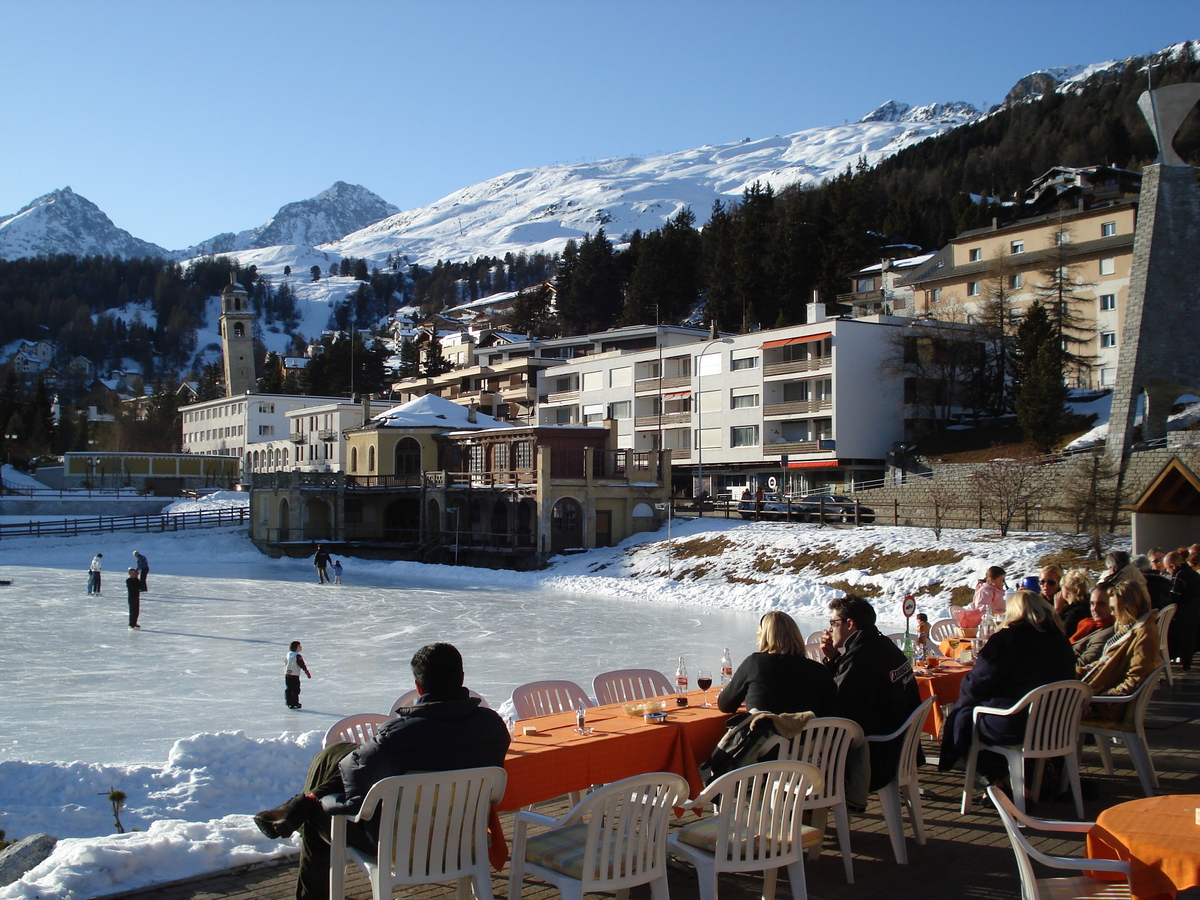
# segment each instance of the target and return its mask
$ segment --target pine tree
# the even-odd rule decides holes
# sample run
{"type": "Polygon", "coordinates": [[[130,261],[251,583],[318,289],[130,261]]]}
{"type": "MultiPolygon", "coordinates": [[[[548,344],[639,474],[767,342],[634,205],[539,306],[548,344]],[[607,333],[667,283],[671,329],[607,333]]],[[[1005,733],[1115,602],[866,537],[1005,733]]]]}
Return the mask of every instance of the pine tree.
{"type": "Polygon", "coordinates": [[[1035,296],[1044,308],[1058,336],[1062,349],[1064,377],[1075,386],[1083,386],[1095,358],[1088,349],[1094,334],[1094,329],[1080,311],[1084,303],[1093,300],[1094,282],[1085,282],[1079,273],[1082,267],[1072,250],[1072,231],[1065,223],[1060,223],[1050,240],[1045,257],[1039,268],[1035,296]]]}
{"type": "Polygon", "coordinates": [[[442,374],[450,370],[450,366],[443,355],[440,341],[435,333],[431,333],[426,343],[422,361],[421,374],[426,377],[434,377],[442,374]]]}
{"type": "Polygon", "coordinates": [[[402,340],[399,356],[398,378],[410,378],[417,377],[420,373],[421,356],[420,349],[414,340],[406,338],[402,340]]]}
{"type": "Polygon", "coordinates": [[[1067,418],[1066,402],[1067,390],[1063,380],[1064,356],[1058,330],[1044,307],[1036,300],[1030,307],[1017,332],[1019,385],[1014,399],[1018,421],[1026,438],[1039,452],[1048,453],[1055,447],[1065,431],[1067,418]]]}

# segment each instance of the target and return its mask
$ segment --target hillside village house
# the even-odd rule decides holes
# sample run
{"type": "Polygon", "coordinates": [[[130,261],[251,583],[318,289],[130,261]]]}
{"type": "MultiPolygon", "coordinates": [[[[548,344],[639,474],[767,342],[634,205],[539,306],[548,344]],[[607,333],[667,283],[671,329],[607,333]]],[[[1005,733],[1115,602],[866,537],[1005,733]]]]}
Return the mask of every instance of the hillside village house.
{"type": "Polygon", "coordinates": [[[1050,171],[1029,190],[1031,215],[1013,222],[963,232],[913,273],[897,281],[897,287],[914,291],[915,307],[911,314],[963,321],[975,319],[988,299],[1002,289],[1017,319],[1037,297],[1037,285],[1050,282],[1044,271],[1061,255],[1075,310],[1090,338],[1077,352],[1093,359],[1090,370],[1071,373],[1074,387],[1111,387],[1114,383],[1132,263],[1132,251],[1140,178],[1134,173],[1110,167],[1079,169],[1062,167],[1050,171]]]}
{"type": "Polygon", "coordinates": [[[295,541],[329,540],[406,551],[418,558],[453,558],[516,566],[537,565],[553,552],[614,544],[636,532],[659,527],[669,493],[669,462],[658,453],[640,454],[610,448],[610,431],[602,427],[548,428],[514,426],[431,394],[395,407],[348,434],[348,470],[343,476],[284,472],[256,474],[252,478],[252,538],[270,546],[295,541]]]}
{"type": "Polygon", "coordinates": [[[825,318],[823,305],[809,305],[808,324],[627,352],[616,349],[572,360],[541,375],[539,421],[542,425],[597,424],[610,419],[616,446],[642,453],[670,449],[677,492],[713,496],[759,489],[807,493],[883,477],[886,456],[903,436],[903,379],[883,376],[881,365],[898,351],[898,343],[911,320],[896,318],[825,318]]]}

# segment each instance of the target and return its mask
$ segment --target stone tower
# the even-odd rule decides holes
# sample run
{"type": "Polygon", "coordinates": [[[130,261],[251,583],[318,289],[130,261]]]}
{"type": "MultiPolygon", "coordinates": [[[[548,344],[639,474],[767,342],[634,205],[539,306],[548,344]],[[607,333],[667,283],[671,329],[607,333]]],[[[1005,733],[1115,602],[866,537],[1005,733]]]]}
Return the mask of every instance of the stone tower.
{"type": "Polygon", "coordinates": [[[227,397],[252,392],[256,386],[253,347],[253,314],[250,308],[248,293],[240,284],[233,282],[223,288],[220,326],[224,355],[224,371],[227,397]]]}
{"type": "Polygon", "coordinates": [[[1195,170],[1180,158],[1171,145],[1176,132],[1200,96],[1200,84],[1188,82],[1146,92],[1137,101],[1159,145],[1158,160],[1143,169],[1129,289],[1119,351],[1117,378],[1113,396],[1106,455],[1117,463],[1129,452],[1139,397],[1145,394],[1142,440],[1164,438],[1170,407],[1184,393],[1200,394],[1200,249],[1200,193],[1195,170]]]}

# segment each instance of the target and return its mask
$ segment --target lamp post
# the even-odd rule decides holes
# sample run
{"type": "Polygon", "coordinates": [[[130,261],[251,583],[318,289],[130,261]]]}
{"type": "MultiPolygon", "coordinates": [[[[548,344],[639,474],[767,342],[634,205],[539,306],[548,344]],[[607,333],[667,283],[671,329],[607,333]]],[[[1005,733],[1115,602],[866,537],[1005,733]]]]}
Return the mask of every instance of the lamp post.
{"type": "Polygon", "coordinates": [[[696,372],[697,388],[696,395],[697,427],[696,431],[697,471],[697,509],[699,514],[699,498],[703,493],[703,478],[702,393],[703,357],[715,346],[719,344],[729,344],[733,342],[731,338],[713,338],[696,357],[696,372]]]}
{"type": "Polygon", "coordinates": [[[19,438],[19,434],[11,434],[5,433],[3,437],[7,447],[8,456],[10,465],[12,465],[13,451],[10,445],[16,442],[19,438]]]}

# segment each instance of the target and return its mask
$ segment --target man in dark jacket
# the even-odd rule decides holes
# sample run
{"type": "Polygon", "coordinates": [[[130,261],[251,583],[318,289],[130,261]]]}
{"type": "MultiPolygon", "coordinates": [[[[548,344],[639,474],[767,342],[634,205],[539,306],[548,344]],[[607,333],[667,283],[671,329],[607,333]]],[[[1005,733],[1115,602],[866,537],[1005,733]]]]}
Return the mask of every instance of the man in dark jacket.
{"type": "Polygon", "coordinates": [[[1172,551],[1166,555],[1164,562],[1171,579],[1170,602],[1177,604],[1177,610],[1169,628],[1168,639],[1168,652],[1171,659],[1178,659],[1184,671],[1190,671],[1192,659],[1196,647],[1198,626],[1200,622],[1200,575],[1187,564],[1184,553],[1172,551]]]}
{"type": "MultiPolygon", "coordinates": [[[[865,735],[887,734],[897,729],[920,704],[919,692],[910,662],[901,650],[877,629],[875,612],[869,601],[851,594],[830,602],[829,628],[822,637],[821,650],[836,683],[839,715],[859,723],[865,735]]],[[[864,765],[848,773],[847,802],[856,807],[864,807],[869,793],[889,783],[896,774],[903,737],[887,742],[869,742],[869,772],[864,765]]]]}
{"type": "MultiPolygon", "coordinates": [[[[382,727],[375,739],[365,744],[337,743],[319,752],[310,767],[304,791],[276,809],[257,814],[254,821],[267,837],[286,838],[299,828],[302,840],[296,895],[299,900],[322,900],[328,896],[330,815],[357,815],[370,788],[379,780],[413,771],[438,771],[503,765],[510,738],[506,725],[494,711],[482,706],[463,686],[463,664],[458,650],[450,644],[436,643],[419,649],[410,663],[420,698],[414,706],[397,710],[397,718],[382,727]]],[[[374,854],[377,834],[371,822],[360,825],[351,822],[346,832],[349,844],[374,854]]]]}

